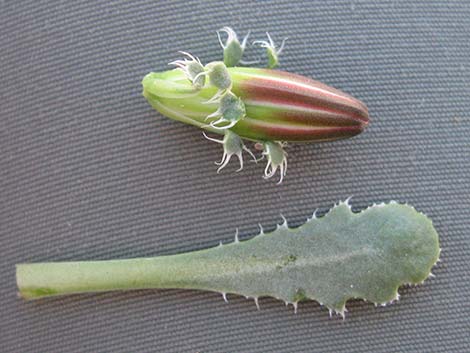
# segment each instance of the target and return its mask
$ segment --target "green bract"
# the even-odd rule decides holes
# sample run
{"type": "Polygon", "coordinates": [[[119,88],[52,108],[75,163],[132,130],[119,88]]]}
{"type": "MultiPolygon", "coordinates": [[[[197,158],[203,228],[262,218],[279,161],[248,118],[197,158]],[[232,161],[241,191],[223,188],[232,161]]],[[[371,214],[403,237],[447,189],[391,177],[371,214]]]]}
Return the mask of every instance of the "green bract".
{"type": "Polygon", "coordinates": [[[282,41],[280,48],[276,48],[276,47],[269,33],[266,33],[267,37],[268,37],[268,41],[257,41],[253,42],[253,44],[257,44],[264,48],[266,48],[266,52],[268,57],[268,67],[272,69],[273,68],[277,67],[279,63],[279,56],[283,50],[285,43],[285,42],[287,38],[282,41]]]}
{"type": "Polygon", "coordinates": [[[242,62],[242,58],[246,45],[249,33],[245,36],[241,44],[240,43],[236,34],[230,27],[225,27],[220,30],[220,32],[224,32],[228,35],[225,44],[223,43],[219,32],[217,32],[219,42],[224,50],[223,54],[224,60],[224,64],[228,67],[232,67],[237,65],[242,62]]]}

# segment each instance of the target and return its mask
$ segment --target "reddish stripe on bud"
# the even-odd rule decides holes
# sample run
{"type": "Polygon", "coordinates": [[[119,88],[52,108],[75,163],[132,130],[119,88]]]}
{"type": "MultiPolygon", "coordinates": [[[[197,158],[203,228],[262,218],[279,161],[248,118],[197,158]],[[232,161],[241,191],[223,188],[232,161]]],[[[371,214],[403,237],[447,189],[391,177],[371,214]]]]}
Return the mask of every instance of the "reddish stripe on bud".
{"type": "Polygon", "coordinates": [[[286,124],[265,121],[254,119],[246,118],[237,125],[233,129],[236,133],[239,128],[246,137],[256,140],[262,139],[266,140],[285,141],[307,142],[312,141],[330,141],[355,136],[363,131],[365,125],[345,126],[314,126],[308,125],[286,124]]]}
{"type": "Polygon", "coordinates": [[[270,97],[269,100],[260,95],[254,99],[246,99],[245,101],[248,106],[268,106],[272,108],[271,114],[269,119],[278,118],[281,120],[292,123],[320,126],[354,126],[368,124],[361,119],[352,119],[349,113],[327,107],[320,107],[310,104],[302,102],[297,102],[293,103],[291,97],[270,97]]]}

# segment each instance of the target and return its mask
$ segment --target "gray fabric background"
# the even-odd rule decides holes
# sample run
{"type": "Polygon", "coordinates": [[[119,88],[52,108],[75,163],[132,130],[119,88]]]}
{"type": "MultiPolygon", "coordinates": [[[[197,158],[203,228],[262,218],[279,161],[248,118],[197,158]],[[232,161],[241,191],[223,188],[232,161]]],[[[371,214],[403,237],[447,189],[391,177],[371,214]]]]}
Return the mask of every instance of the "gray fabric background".
{"type": "MultiPolygon", "coordinates": [[[[4,1],[0,1],[0,280],[0,352],[470,352],[469,290],[470,234],[470,116],[470,3],[466,1],[269,1],[51,1],[4,1]],[[437,276],[418,287],[400,289],[401,302],[384,308],[357,301],[349,302],[347,319],[333,318],[315,302],[300,303],[297,316],[279,300],[261,298],[258,312],[253,302],[231,294],[227,305],[218,293],[175,290],[156,290],[63,297],[26,303],[16,297],[14,264],[19,262],[122,258],[178,253],[232,241],[235,228],[239,226],[242,240],[256,235],[258,222],[272,230],[284,214],[292,225],[299,225],[317,208],[324,212],[336,201],[352,196],[353,209],[359,210],[374,202],[392,200],[408,202],[431,217],[441,237],[442,261],[433,271],[437,276]],[[222,57],[215,31],[228,24],[243,35],[251,28],[253,40],[263,38],[267,29],[277,41],[289,36],[282,62],[282,69],[316,78],[360,98],[369,105],[372,122],[366,132],[350,140],[314,145],[292,145],[289,149],[289,171],[281,187],[261,178],[264,165],[248,163],[243,173],[234,174],[235,163],[216,176],[214,162],[222,156],[220,146],[205,140],[198,129],[170,120],[153,111],[141,95],[140,79],[148,72],[167,69],[167,63],[179,57],[176,50],[188,50],[206,62],[222,57]]],[[[255,58],[257,53],[250,49],[247,58],[255,58]]]]}

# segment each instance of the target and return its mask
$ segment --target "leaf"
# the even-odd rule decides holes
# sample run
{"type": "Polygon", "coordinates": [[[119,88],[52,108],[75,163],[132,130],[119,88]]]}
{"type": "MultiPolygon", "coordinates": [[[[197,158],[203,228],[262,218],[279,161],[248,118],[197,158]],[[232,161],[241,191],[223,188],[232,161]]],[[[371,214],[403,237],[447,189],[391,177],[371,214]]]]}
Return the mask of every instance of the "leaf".
{"type": "Polygon", "coordinates": [[[438,259],[440,251],[437,233],[429,219],[410,206],[395,203],[376,205],[358,213],[352,213],[347,202],[341,202],[322,218],[313,217],[299,228],[288,228],[286,222],[271,233],[263,233],[249,240],[220,246],[204,250],[175,255],[149,258],[121,260],[60,263],[27,264],[17,265],[17,282],[22,296],[28,299],[50,295],[96,291],[145,288],[184,288],[217,291],[223,293],[234,293],[257,299],[265,296],[274,297],[296,305],[300,300],[312,299],[344,315],[346,300],[353,298],[360,298],[377,303],[386,303],[398,298],[397,290],[400,285],[422,283],[430,274],[431,269],[438,259]]]}

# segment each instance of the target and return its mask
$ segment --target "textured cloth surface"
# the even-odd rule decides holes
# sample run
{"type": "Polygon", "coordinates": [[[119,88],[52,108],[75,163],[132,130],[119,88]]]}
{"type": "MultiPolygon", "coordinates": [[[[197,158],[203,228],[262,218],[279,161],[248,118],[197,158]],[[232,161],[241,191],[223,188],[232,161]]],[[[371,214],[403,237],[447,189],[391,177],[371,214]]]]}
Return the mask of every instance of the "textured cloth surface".
{"type": "MultiPolygon", "coordinates": [[[[0,274],[0,351],[10,352],[469,352],[470,323],[468,306],[470,251],[470,64],[470,3],[466,1],[229,1],[4,1],[0,1],[0,274]],[[258,223],[272,230],[284,214],[291,225],[300,225],[317,207],[322,212],[349,195],[355,211],[377,202],[393,200],[410,203],[433,219],[441,240],[442,260],[433,270],[435,277],[416,287],[400,289],[401,302],[384,308],[360,301],[349,301],[346,320],[328,317],[328,311],[313,301],[301,303],[297,314],[276,299],[262,298],[258,312],[252,300],[228,294],[228,305],[218,293],[175,290],[154,290],[74,296],[27,302],[16,297],[14,264],[24,262],[123,258],[169,254],[204,248],[231,241],[237,226],[242,240],[257,235],[258,223]],[[153,110],[141,95],[141,78],[150,71],[166,70],[170,61],[179,58],[178,50],[190,51],[205,63],[222,58],[215,30],[229,24],[242,36],[251,29],[251,39],[264,39],[267,30],[277,42],[289,36],[281,61],[281,69],[313,77],[358,97],[369,105],[372,123],[364,133],[352,139],[331,143],[289,146],[289,170],[282,186],[261,178],[264,164],[247,163],[244,172],[234,174],[236,162],[217,176],[214,162],[221,157],[221,146],[206,141],[198,129],[168,119],[153,110]]],[[[261,53],[250,47],[247,59],[254,59],[261,53]]]]}

